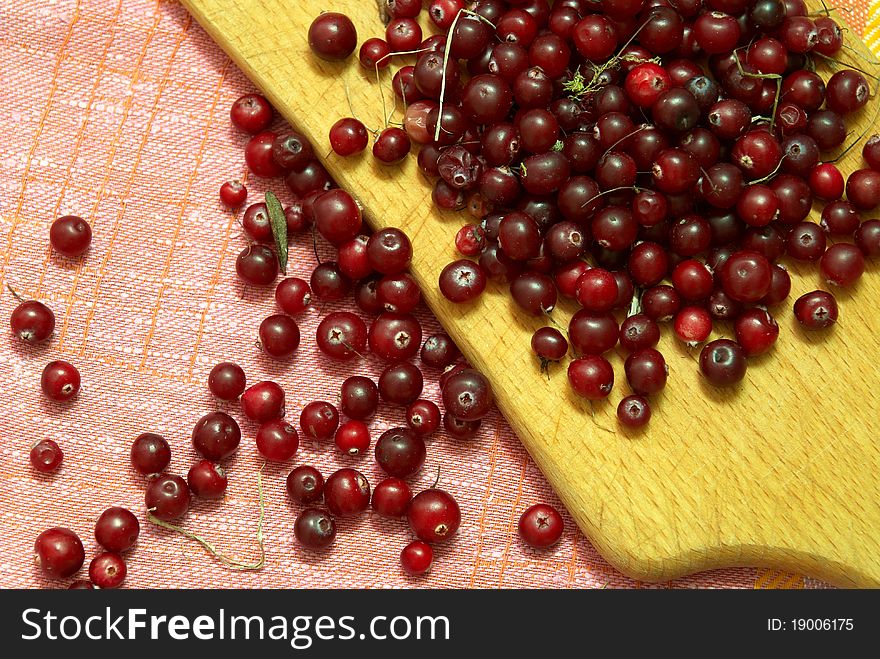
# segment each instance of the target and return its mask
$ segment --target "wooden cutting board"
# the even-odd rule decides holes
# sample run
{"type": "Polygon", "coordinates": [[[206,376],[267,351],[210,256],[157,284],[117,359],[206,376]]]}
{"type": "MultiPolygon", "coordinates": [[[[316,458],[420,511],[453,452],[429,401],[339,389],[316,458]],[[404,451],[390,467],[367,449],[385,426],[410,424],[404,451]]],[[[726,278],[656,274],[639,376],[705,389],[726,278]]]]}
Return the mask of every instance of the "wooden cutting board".
{"type": "MultiPolygon", "coordinates": [[[[809,335],[799,330],[788,303],[775,311],[782,331],[774,353],[752,360],[744,383],[730,391],[706,386],[698,372],[696,357],[665,332],[660,347],[669,362],[670,378],[666,390],[653,402],[654,417],[644,433],[628,433],[618,428],[615,413],[618,401],[628,393],[619,352],[610,356],[618,381],[609,401],[590,406],[570,393],[564,365],[552,368],[550,379],[541,375],[528,340],[541,321],[515,312],[505,287],[493,287],[472,306],[452,306],[437,291],[438,272],[454,257],[453,236],[466,217],[432,209],[430,183],[418,171],[414,154],[401,166],[382,167],[366,152],[355,158],[326,157],[325,164],[338,183],[360,199],[372,227],[400,226],[412,237],[415,251],[413,269],[429,305],[470,361],[491,379],[499,407],[586,535],[608,561],[628,575],[645,580],[665,580],[701,570],[729,566],[764,566],[799,572],[845,586],[880,586],[880,426],[878,406],[880,343],[880,275],[873,264],[856,288],[839,292],[840,322],[831,331],[809,335]]],[[[374,74],[360,69],[355,55],[345,63],[327,63],[311,55],[306,40],[311,19],[328,8],[351,16],[362,40],[385,32],[374,0],[183,0],[190,12],[292,124],[311,138],[318,153],[329,153],[328,129],[339,117],[351,115],[344,87],[348,87],[353,110],[369,127],[382,125],[381,97],[374,74]]],[[[816,267],[793,267],[792,299],[820,286],[816,267]]],[[[875,119],[877,100],[849,124],[856,135],[875,119]]],[[[859,148],[842,162],[845,172],[862,166],[859,148]]],[[[867,48],[848,30],[846,41],[869,58],[867,48]]],[[[572,307],[555,310],[556,321],[566,325],[572,307]]],[[[390,71],[383,72],[382,88],[390,105],[390,71]]],[[[731,336],[729,326],[715,334],[731,336]]],[[[849,58],[863,68],[872,65],[849,58]]]]}

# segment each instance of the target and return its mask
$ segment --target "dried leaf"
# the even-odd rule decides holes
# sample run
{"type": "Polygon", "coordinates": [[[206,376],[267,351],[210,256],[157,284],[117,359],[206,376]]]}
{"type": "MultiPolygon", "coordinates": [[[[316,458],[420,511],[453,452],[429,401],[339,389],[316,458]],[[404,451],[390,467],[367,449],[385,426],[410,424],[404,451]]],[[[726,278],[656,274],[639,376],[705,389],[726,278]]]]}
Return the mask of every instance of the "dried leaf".
{"type": "Polygon", "coordinates": [[[265,199],[271,227],[276,247],[279,266],[282,273],[286,275],[286,270],[288,259],[288,250],[287,223],[283,208],[276,195],[272,191],[267,191],[265,195],[265,199]]]}

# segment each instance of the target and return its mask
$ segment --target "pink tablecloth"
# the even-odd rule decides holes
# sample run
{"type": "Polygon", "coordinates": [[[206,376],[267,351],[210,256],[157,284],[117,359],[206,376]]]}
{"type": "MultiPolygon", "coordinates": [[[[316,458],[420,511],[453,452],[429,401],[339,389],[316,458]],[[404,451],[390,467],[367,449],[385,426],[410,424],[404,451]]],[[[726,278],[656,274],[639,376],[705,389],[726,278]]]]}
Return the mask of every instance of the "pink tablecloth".
{"type": "MultiPolygon", "coordinates": [[[[252,88],[243,75],[176,2],[143,0],[89,1],[7,0],[0,7],[0,279],[26,296],[43,299],[54,308],[58,321],[56,338],[48,345],[28,349],[9,337],[0,342],[0,587],[58,586],[39,577],[31,560],[33,540],[42,529],[58,524],[77,530],[86,544],[87,562],[97,549],[92,533],[94,519],[109,505],[122,505],[143,513],[143,481],[128,466],[131,439],[146,429],[164,434],[173,445],[172,471],[184,474],[196,458],[188,437],[195,420],[216,407],[205,387],[207,371],[219,360],[236,359],[252,380],[275,379],[284,385],[293,417],[310,399],[331,399],[350,368],[318,359],[313,340],[318,308],[302,318],[304,343],[291,365],[272,364],[253,346],[257,324],[274,309],[270,291],[243,290],[234,275],[234,257],[244,245],[234,214],[221,208],[216,194],[221,181],[246,177],[242,154],[244,137],[230,127],[227,110],[234,99],[252,88]],[[47,226],[66,212],[86,217],[95,231],[91,250],[83,261],[69,261],[50,254],[47,226]],[[50,405],[39,393],[39,376],[44,363],[58,357],[74,362],[83,374],[83,389],[73,405],[50,405]],[[50,478],[34,474],[26,458],[32,442],[55,438],[66,452],[62,469],[50,478]]],[[[145,523],[137,548],[129,555],[129,587],[407,587],[568,587],[641,586],[608,566],[569,519],[562,543],[547,553],[527,549],[516,535],[516,519],[533,502],[559,503],[505,421],[494,412],[479,438],[463,447],[439,433],[430,442],[428,463],[414,485],[428,486],[441,466],[443,487],[456,495],[463,508],[463,526],[455,541],[441,548],[430,576],[414,580],[401,575],[397,556],[410,537],[404,524],[370,515],[342,523],[334,550],[315,556],[298,549],[292,534],[294,511],[286,499],[283,477],[291,466],[265,468],[267,566],[259,573],[224,570],[192,542],[145,523]]],[[[245,423],[243,447],[229,465],[230,487],[224,503],[197,503],[186,522],[187,529],[203,533],[227,552],[254,558],[257,505],[255,473],[260,463],[253,445],[254,426],[245,423]]],[[[733,568],[699,575],[661,587],[800,587],[816,584],[792,574],[733,568]]],[[[355,461],[340,457],[331,446],[305,442],[295,462],[315,464],[327,473],[341,465],[357,465],[375,484],[381,476],[370,457],[355,461]]],[[[306,240],[291,247],[292,273],[307,277],[316,260],[306,240]]],[[[372,424],[374,435],[399,421],[399,412],[382,413],[372,424]]],[[[5,290],[0,297],[0,315],[7,318],[16,301],[5,290]]],[[[861,32],[867,15],[858,1],[850,22],[861,32]]],[[[428,310],[419,313],[427,334],[440,329],[428,310]]],[[[250,182],[252,200],[263,195],[265,181],[250,182]]],[[[376,377],[375,362],[357,368],[376,377]]]]}

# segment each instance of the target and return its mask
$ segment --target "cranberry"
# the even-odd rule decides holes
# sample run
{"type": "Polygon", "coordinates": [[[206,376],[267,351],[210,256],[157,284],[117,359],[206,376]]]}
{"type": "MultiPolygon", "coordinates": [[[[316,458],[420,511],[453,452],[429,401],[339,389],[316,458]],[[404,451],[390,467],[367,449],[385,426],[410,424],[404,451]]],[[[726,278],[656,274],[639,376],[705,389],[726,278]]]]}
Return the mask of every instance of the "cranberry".
{"type": "Polygon", "coordinates": [[[358,204],[351,195],[340,189],[334,189],[326,192],[317,198],[313,207],[315,226],[320,234],[328,241],[338,246],[356,237],[360,232],[362,225],[362,214],[358,204]]]}
{"type": "Polygon", "coordinates": [[[367,329],[365,323],[352,312],[331,312],[320,322],[316,330],[316,338],[319,349],[325,354],[335,359],[348,360],[365,352],[367,341],[367,329]]]}
{"type": "Polygon", "coordinates": [[[677,313],[681,307],[681,298],[674,288],[664,285],[650,287],[643,293],[641,302],[644,314],[658,322],[672,319],[677,313]]]}
{"type": "Polygon", "coordinates": [[[421,326],[418,320],[412,315],[387,312],[379,315],[373,322],[369,331],[369,344],[371,352],[384,361],[390,363],[394,363],[411,358],[418,352],[421,344],[422,334],[421,326]]]}
{"type": "Polygon", "coordinates": [[[736,18],[722,12],[714,11],[701,14],[693,24],[694,36],[697,43],[706,54],[714,54],[730,52],[735,48],[740,39],[741,33],[739,25],[736,18]]]}
{"type": "Polygon", "coordinates": [[[49,363],[44,367],[41,377],[41,388],[43,392],[50,400],[62,402],[73,398],[80,389],[80,375],[77,369],[71,364],[64,361],[58,360],[49,363]]]}
{"type": "Polygon", "coordinates": [[[68,590],[75,590],[86,589],[91,590],[96,588],[92,583],[92,582],[86,579],[80,579],[73,582],[68,586],[68,590]]]}
{"type": "Polygon", "coordinates": [[[465,421],[457,418],[448,412],[443,415],[443,424],[444,428],[450,437],[459,440],[468,440],[474,438],[480,430],[482,421],[481,420],[471,421],[465,421]]]}
{"type": "Polygon", "coordinates": [[[862,154],[865,161],[871,169],[880,170],[880,135],[874,134],[868,139],[863,147],[862,154]]]}
{"type": "Polygon", "coordinates": [[[466,369],[457,373],[448,379],[444,385],[442,392],[444,404],[447,410],[457,418],[466,421],[472,421],[483,418],[491,409],[493,399],[491,386],[486,378],[480,373],[473,369],[466,369]]]}
{"type": "Polygon", "coordinates": [[[286,170],[274,161],[273,148],[277,135],[271,131],[263,131],[252,137],[245,147],[245,162],[253,174],[259,177],[271,178],[283,176],[286,170]]]}
{"type": "Polygon", "coordinates": [[[859,210],[872,210],[880,205],[880,171],[869,169],[861,169],[854,172],[848,177],[846,185],[846,195],[849,201],[859,210]]]}
{"type": "Polygon", "coordinates": [[[273,110],[267,99],[256,93],[240,96],[233,104],[230,111],[230,117],[232,124],[244,132],[254,135],[267,129],[271,123],[273,116],[273,110]]]}
{"type": "Polygon", "coordinates": [[[411,576],[419,576],[427,573],[430,569],[433,559],[433,551],[430,545],[422,541],[416,540],[405,546],[401,553],[401,566],[404,572],[411,576]]]}
{"type": "Polygon", "coordinates": [[[725,261],[719,272],[721,283],[726,293],[735,300],[748,303],[757,302],[769,292],[771,280],[771,268],[766,258],[754,252],[741,251],[735,253],[725,261]]]}
{"type": "Polygon", "coordinates": [[[547,327],[542,327],[535,331],[531,339],[531,348],[541,361],[542,366],[542,370],[546,370],[547,366],[550,362],[560,362],[568,352],[568,342],[561,332],[555,328],[547,327]]]}
{"type": "Polygon", "coordinates": [[[677,337],[691,347],[703,342],[708,338],[712,330],[712,320],[710,314],[705,308],[698,306],[685,306],[676,314],[673,323],[673,328],[677,337]]]}
{"type": "Polygon", "coordinates": [[[368,507],[370,499],[370,487],[366,478],[358,471],[348,468],[344,468],[333,473],[326,480],[323,491],[326,505],[332,514],[340,517],[356,515],[364,511],[368,507]]]}
{"type": "Polygon", "coordinates": [[[148,512],[158,519],[164,521],[172,521],[184,516],[188,511],[190,503],[190,490],[185,480],[178,476],[165,473],[159,475],[148,483],[145,494],[145,503],[148,512]]]}
{"type": "Polygon", "coordinates": [[[222,362],[215,365],[210,372],[208,380],[208,385],[209,389],[214,396],[219,399],[228,401],[237,400],[244,390],[246,385],[246,375],[242,368],[233,362],[222,362]]]}
{"type": "Polygon", "coordinates": [[[372,150],[374,157],[383,164],[395,164],[403,160],[409,153],[411,146],[411,140],[407,134],[403,129],[395,127],[390,127],[384,129],[375,140],[372,150]]]}
{"type": "Polygon", "coordinates": [[[392,518],[399,518],[405,515],[409,504],[412,498],[412,493],[407,483],[403,480],[394,477],[384,479],[374,489],[371,501],[372,509],[382,516],[392,518]]]}
{"type": "Polygon", "coordinates": [[[669,74],[660,66],[651,62],[644,62],[631,69],[627,75],[625,82],[625,89],[630,100],[637,106],[647,108],[652,106],[663,92],[672,85],[669,74]]]}
{"type": "Polygon", "coordinates": [[[201,418],[196,424],[192,432],[192,439],[195,449],[204,457],[213,461],[219,461],[232,455],[237,449],[240,442],[241,434],[238,424],[233,418],[222,412],[212,412],[201,418]]]}
{"type": "Polygon", "coordinates": [[[122,553],[132,548],[138,539],[140,527],[137,517],[128,509],[121,507],[112,507],[105,510],[98,519],[95,526],[95,537],[97,542],[109,552],[122,553]]]}
{"type": "Polygon", "coordinates": [[[859,247],[866,258],[875,258],[880,256],[880,220],[868,220],[860,225],[855,234],[855,244],[859,247]]]}
{"type": "Polygon", "coordinates": [[[55,316],[49,307],[36,300],[29,300],[20,303],[12,312],[10,320],[12,332],[21,340],[30,343],[40,343],[51,337],[55,327],[55,316]]]}
{"type": "Polygon", "coordinates": [[[388,403],[405,406],[415,401],[422,392],[423,384],[423,376],[420,370],[413,364],[409,362],[400,362],[386,367],[381,374],[377,384],[381,398],[388,403]]]}
{"type": "Polygon", "coordinates": [[[91,581],[97,588],[104,589],[111,589],[119,587],[123,582],[125,578],[127,570],[124,560],[116,553],[106,552],[98,555],[92,560],[89,566],[89,577],[91,581]]]}
{"type": "Polygon", "coordinates": [[[314,152],[306,137],[293,131],[277,134],[273,142],[272,149],[272,157],[275,164],[285,170],[291,170],[301,171],[314,160],[314,152]]]}
{"type": "Polygon", "coordinates": [[[205,499],[218,499],[224,496],[228,483],[228,479],[224,469],[210,460],[201,460],[191,467],[187,476],[187,483],[194,496],[205,499]]]}
{"type": "Polygon", "coordinates": [[[327,301],[334,301],[341,300],[349,294],[352,283],[341,271],[337,262],[327,261],[318,265],[313,271],[310,280],[310,287],[319,299],[327,301]]]}
{"type": "Polygon", "coordinates": [[[294,426],[280,419],[273,419],[262,424],[259,428],[256,435],[256,446],[260,454],[267,460],[278,462],[283,462],[292,458],[295,454],[299,445],[299,438],[294,426]]]}
{"type": "Polygon", "coordinates": [[[267,286],[273,283],[278,273],[278,262],[274,253],[270,248],[264,245],[250,245],[239,254],[236,261],[236,271],[240,279],[247,284],[258,286],[267,286]]]}
{"type": "Polygon", "coordinates": [[[821,227],[811,222],[802,222],[793,226],[786,238],[786,251],[789,256],[797,260],[808,261],[817,261],[825,251],[826,245],[826,237],[821,227]]]}
{"type": "Polygon", "coordinates": [[[324,549],[333,543],[336,535],[336,524],[332,517],[325,511],[318,508],[305,508],[297,516],[294,527],[294,534],[299,543],[308,549],[324,549]]]}
{"type": "Polygon", "coordinates": [[[644,348],[631,354],[625,361],[625,371],[627,379],[631,387],[636,394],[647,396],[657,393],[665,387],[668,374],[668,369],[665,360],[660,352],[652,348],[644,348]]]}
{"type": "Polygon", "coordinates": [[[373,268],[371,267],[367,258],[367,245],[369,238],[364,235],[359,235],[338,246],[337,256],[338,268],[345,276],[352,280],[358,280],[370,276],[373,272],[373,268]]]}
{"type": "Polygon", "coordinates": [[[423,439],[408,428],[400,427],[388,430],[379,437],[375,447],[375,453],[376,461],[385,473],[397,478],[409,478],[420,470],[426,458],[426,447],[423,439]]]}
{"type": "Polygon", "coordinates": [[[469,260],[463,259],[448,264],[441,272],[439,278],[439,285],[441,293],[449,300],[455,303],[461,303],[473,301],[486,289],[486,276],[480,265],[469,260]]]}
{"type": "Polygon", "coordinates": [[[377,385],[373,380],[365,376],[351,376],[342,383],[340,390],[340,411],[350,418],[360,420],[368,419],[375,414],[379,401],[379,394],[377,385]]]}
{"type": "Polygon", "coordinates": [[[88,248],[91,242],[92,232],[88,222],[77,216],[70,215],[57,218],[50,227],[50,242],[54,250],[64,256],[72,258],[82,255],[88,248]]]}
{"type": "Polygon", "coordinates": [[[870,97],[870,89],[866,79],[861,73],[853,70],[843,70],[835,73],[828,81],[826,87],[826,104],[829,109],[840,115],[845,115],[856,111],[864,107],[870,97]]]}
{"type": "Polygon", "coordinates": [[[372,269],[383,274],[393,274],[401,272],[409,267],[413,254],[411,242],[404,232],[399,229],[389,227],[379,230],[371,236],[367,244],[366,253],[368,261],[372,269]]]}
{"type": "Polygon", "coordinates": [[[130,455],[132,464],[136,471],[144,475],[150,475],[160,473],[167,467],[171,458],[171,450],[166,440],[160,435],[153,433],[142,433],[133,442],[130,455]]]}
{"type": "Polygon", "coordinates": [[[327,440],[334,434],[339,422],[339,415],[336,407],[326,401],[315,401],[306,405],[303,409],[300,416],[300,427],[303,434],[310,438],[320,440],[327,440]]]}
{"type": "Polygon", "coordinates": [[[705,345],[700,355],[699,362],[701,372],[710,383],[718,387],[724,387],[733,385],[741,381],[745,375],[747,363],[745,350],[737,343],[728,339],[718,339],[705,345]]]}
{"type": "Polygon", "coordinates": [[[556,544],[560,539],[564,530],[564,521],[560,513],[550,505],[544,504],[536,504],[525,510],[518,521],[518,529],[520,536],[529,546],[539,549],[547,548],[556,544]]]}
{"type": "Polygon", "coordinates": [[[341,424],[335,434],[335,443],[337,447],[341,452],[350,456],[356,456],[362,454],[369,448],[370,442],[370,432],[366,425],[362,421],[356,420],[350,420],[341,424]]]}
{"type": "Polygon", "coordinates": [[[775,343],[779,333],[778,324],[766,310],[755,308],[745,312],[736,319],[734,326],[736,341],[743,349],[748,357],[756,356],[767,352],[775,343]]]}
{"type": "Polygon", "coordinates": [[[314,19],[308,30],[308,42],[311,49],[318,57],[331,61],[344,60],[353,52],[357,44],[357,34],[355,26],[346,15],[336,12],[324,12],[314,19]]]}
{"type": "Polygon", "coordinates": [[[354,155],[363,151],[368,146],[368,132],[362,122],[354,118],[343,118],[334,123],[329,132],[329,139],[331,147],[336,154],[345,157],[354,155]]]}
{"type": "Polygon", "coordinates": [[[52,440],[45,439],[38,442],[32,447],[29,456],[30,461],[34,469],[42,473],[51,473],[60,467],[63,459],[63,452],[57,443],[52,440]]]}
{"type": "Polygon", "coordinates": [[[568,373],[568,379],[576,394],[590,400],[601,400],[607,397],[612,388],[614,380],[614,373],[612,367],[606,359],[598,355],[587,355],[574,360],[569,364],[568,373]]]}
{"type": "Polygon", "coordinates": [[[866,268],[863,254],[857,246],[847,243],[838,243],[828,248],[822,256],[819,263],[822,276],[829,285],[845,287],[852,285],[860,278],[866,268]]]}
{"type": "Polygon", "coordinates": [[[836,300],[832,294],[821,290],[816,290],[801,296],[794,304],[794,314],[801,326],[808,330],[817,330],[829,327],[836,323],[838,316],[838,308],[836,300]]]}
{"type": "Polygon", "coordinates": [[[238,180],[229,180],[222,184],[219,191],[219,196],[222,203],[227,207],[231,209],[235,209],[239,207],[246,201],[248,192],[246,186],[238,180]]]}
{"type": "Polygon", "coordinates": [[[261,322],[259,330],[259,344],[263,351],[269,356],[276,359],[284,359],[293,355],[300,343],[300,330],[295,321],[289,316],[282,314],[275,314],[268,317],[261,322]]]}
{"type": "Polygon", "coordinates": [[[844,192],[845,182],[843,176],[837,167],[831,163],[823,163],[816,166],[810,171],[808,181],[814,196],[819,199],[828,201],[832,201],[840,199],[844,192]]]}
{"type": "Polygon", "coordinates": [[[649,421],[651,417],[651,410],[649,402],[646,398],[638,395],[629,395],[622,399],[618,405],[617,412],[617,416],[621,424],[628,428],[639,428],[645,426],[649,421]]]}
{"type": "Polygon", "coordinates": [[[594,14],[586,16],[575,25],[572,34],[572,39],[579,54],[586,59],[595,62],[602,62],[608,59],[615,51],[618,45],[618,35],[613,23],[608,18],[594,14]]]}
{"type": "Polygon", "coordinates": [[[257,423],[262,423],[274,419],[282,418],[285,413],[285,395],[283,390],[277,383],[270,381],[261,381],[246,389],[241,398],[241,409],[247,418],[257,423]]]}
{"type": "Polygon", "coordinates": [[[418,435],[425,436],[429,435],[435,431],[439,426],[441,421],[441,414],[437,405],[429,400],[420,399],[411,403],[407,408],[405,414],[406,421],[409,428],[418,435]]]}
{"type": "Polygon", "coordinates": [[[53,527],[41,533],[35,541],[34,549],[36,562],[46,577],[57,579],[62,579],[70,577],[78,571],[84,562],[84,549],[81,541],[77,535],[69,529],[62,527],[53,527]]]}
{"type": "Polygon", "coordinates": [[[324,479],[321,473],[315,467],[304,465],[291,470],[286,479],[286,488],[291,499],[296,502],[304,505],[308,505],[320,501],[323,495],[324,479]]]}
{"type": "Polygon", "coordinates": [[[455,499],[449,494],[442,490],[432,488],[423,491],[416,495],[412,500],[407,511],[407,517],[412,530],[418,539],[430,543],[438,543],[446,541],[455,534],[461,524],[461,515],[459,507],[455,499]]]}

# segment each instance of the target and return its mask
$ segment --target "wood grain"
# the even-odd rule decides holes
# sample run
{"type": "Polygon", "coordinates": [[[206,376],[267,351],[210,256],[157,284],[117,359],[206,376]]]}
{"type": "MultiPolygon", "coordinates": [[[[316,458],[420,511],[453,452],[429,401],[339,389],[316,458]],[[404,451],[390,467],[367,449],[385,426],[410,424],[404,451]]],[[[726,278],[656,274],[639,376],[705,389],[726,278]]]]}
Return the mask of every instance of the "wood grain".
{"type": "MultiPolygon", "coordinates": [[[[358,196],[373,227],[399,226],[411,235],[415,249],[413,269],[428,304],[471,361],[491,378],[499,407],[589,539],[609,562],[630,576],[646,580],[664,580],[705,569],[729,566],[766,566],[795,571],[845,586],[880,586],[880,450],[878,442],[878,367],[880,278],[874,265],[854,289],[839,292],[840,322],[831,332],[806,336],[795,324],[788,304],[777,310],[781,333],[774,354],[752,359],[746,379],[736,390],[720,391],[704,384],[697,370],[696,355],[665,335],[660,347],[670,364],[669,386],[654,403],[654,417],[647,431],[632,435],[617,428],[615,405],[627,392],[620,353],[611,356],[618,383],[609,401],[592,406],[570,394],[564,367],[552,368],[550,379],[542,376],[528,346],[531,333],[542,323],[514,311],[506,290],[493,288],[472,306],[452,306],[439,295],[436,284],[439,271],[454,255],[451,239],[465,217],[433,210],[430,198],[431,185],[418,171],[414,155],[399,167],[381,167],[367,152],[352,160],[330,155],[325,164],[340,185],[358,196]]],[[[352,16],[361,39],[383,33],[375,3],[355,0],[285,2],[281,0],[183,0],[198,21],[293,124],[311,138],[319,153],[328,153],[327,130],[336,119],[350,114],[345,88],[349,89],[352,109],[370,127],[382,124],[381,99],[374,73],[363,72],[353,56],[348,63],[328,63],[311,56],[306,37],[308,25],[321,10],[331,8],[352,16]]],[[[820,286],[816,268],[794,266],[792,299],[820,286]]],[[[858,134],[875,119],[877,100],[849,124],[858,134]]],[[[842,163],[847,172],[862,165],[856,149],[842,163]]],[[[868,57],[866,48],[848,31],[847,41],[868,57]]],[[[557,322],[567,323],[571,308],[554,311],[557,322]]],[[[382,86],[390,105],[390,72],[385,71],[382,86]]],[[[730,327],[720,327],[715,335],[730,335],[730,327]]]]}

